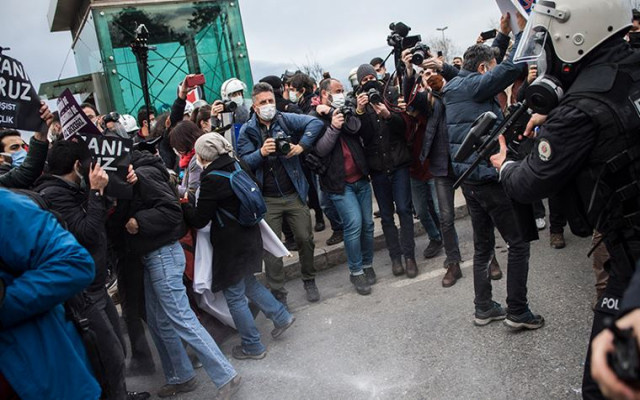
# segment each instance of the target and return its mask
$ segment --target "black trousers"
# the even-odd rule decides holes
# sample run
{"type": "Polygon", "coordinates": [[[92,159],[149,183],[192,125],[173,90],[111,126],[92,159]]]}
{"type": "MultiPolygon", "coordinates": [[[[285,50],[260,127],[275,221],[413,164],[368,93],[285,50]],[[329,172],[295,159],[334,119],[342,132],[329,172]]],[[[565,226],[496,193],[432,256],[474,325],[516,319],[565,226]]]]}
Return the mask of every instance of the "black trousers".
{"type": "Polygon", "coordinates": [[[125,380],[125,347],[123,337],[120,329],[117,311],[105,288],[94,292],[85,292],[86,307],[82,314],[88,320],[90,329],[96,334],[97,351],[101,362],[102,371],[96,371],[102,378],[100,383],[103,391],[102,398],[110,400],[126,400],[127,394],[125,380]]]}
{"type": "Polygon", "coordinates": [[[517,315],[528,311],[527,292],[527,284],[529,264],[530,246],[524,239],[519,227],[512,203],[505,193],[501,184],[496,182],[479,185],[462,184],[462,187],[472,222],[474,241],[474,258],[473,263],[475,298],[474,303],[478,309],[486,310],[491,305],[492,297],[492,288],[489,273],[489,264],[494,254],[495,242],[494,226],[500,234],[508,245],[507,280],[507,304],[509,313],[517,315]]]}
{"type": "Polygon", "coordinates": [[[144,280],[143,267],[139,257],[131,255],[125,255],[119,258],[118,267],[118,292],[120,297],[122,308],[122,312],[131,345],[132,361],[152,367],[154,364],[150,348],[145,333],[143,322],[146,318],[144,295],[144,280]]]}

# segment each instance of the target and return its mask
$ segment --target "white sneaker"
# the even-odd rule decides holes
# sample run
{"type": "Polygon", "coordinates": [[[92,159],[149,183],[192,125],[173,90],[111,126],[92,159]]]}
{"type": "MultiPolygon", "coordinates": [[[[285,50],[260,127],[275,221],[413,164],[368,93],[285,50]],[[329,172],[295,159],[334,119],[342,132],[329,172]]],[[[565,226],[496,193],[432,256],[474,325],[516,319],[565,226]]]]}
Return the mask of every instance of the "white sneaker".
{"type": "Polygon", "coordinates": [[[545,219],[543,218],[536,218],[535,222],[538,230],[542,230],[545,229],[546,225],[545,219]]]}

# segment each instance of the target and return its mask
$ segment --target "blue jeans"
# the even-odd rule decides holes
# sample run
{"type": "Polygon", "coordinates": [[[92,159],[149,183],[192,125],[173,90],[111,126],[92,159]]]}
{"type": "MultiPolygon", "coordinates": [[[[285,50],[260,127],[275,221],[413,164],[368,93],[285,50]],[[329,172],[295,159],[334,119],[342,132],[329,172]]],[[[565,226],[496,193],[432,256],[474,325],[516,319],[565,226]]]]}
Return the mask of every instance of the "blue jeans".
{"type": "Polygon", "coordinates": [[[369,183],[366,179],[362,179],[352,184],[346,183],[344,194],[329,194],[331,200],[335,206],[343,225],[345,249],[347,255],[350,274],[355,275],[363,274],[362,270],[363,266],[371,267],[373,260],[373,240],[374,226],[372,212],[372,196],[371,187],[369,183]]]}
{"type": "Polygon", "coordinates": [[[282,303],[275,299],[271,292],[258,282],[254,275],[250,274],[235,284],[230,286],[223,290],[231,314],[237,329],[240,333],[242,346],[243,350],[249,354],[261,354],[267,349],[261,342],[260,337],[260,333],[256,326],[254,318],[248,306],[248,302],[247,298],[257,305],[267,318],[273,321],[275,327],[280,327],[289,323],[292,317],[290,313],[286,310],[282,303]]]}
{"type": "Polygon", "coordinates": [[[191,362],[181,341],[181,338],[193,348],[207,373],[218,388],[232,380],[238,374],[223,354],[207,331],[203,328],[190,307],[183,281],[183,275],[185,267],[185,257],[182,247],[177,241],[143,256],[145,296],[147,319],[150,332],[160,356],[167,384],[179,384],[191,380],[195,375],[191,362]]]}
{"type": "Polygon", "coordinates": [[[439,212],[437,199],[434,196],[435,191],[432,180],[426,181],[421,181],[411,177],[411,186],[412,200],[415,211],[421,223],[428,234],[429,240],[438,241],[442,241],[439,224],[439,212]]]}
{"type": "Polygon", "coordinates": [[[323,211],[325,215],[329,219],[332,231],[335,232],[343,231],[343,228],[340,216],[337,211],[335,206],[331,199],[329,194],[321,190],[319,191],[320,198],[320,203],[323,211]]]}
{"type": "Polygon", "coordinates": [[[404,168],[395,171],[391,174],[381,173],[376,173],[371,176],[373,188],[380,212],[384,236],[391,259],[394,260],[400,259],[403,254],[405,258],[415,259],[414,227],[412,207],[409,168],[404,168]],[[395,210],[399,217],[400,223],[400,235],[394,221],[394,203],[395,205],[395,210]]]}

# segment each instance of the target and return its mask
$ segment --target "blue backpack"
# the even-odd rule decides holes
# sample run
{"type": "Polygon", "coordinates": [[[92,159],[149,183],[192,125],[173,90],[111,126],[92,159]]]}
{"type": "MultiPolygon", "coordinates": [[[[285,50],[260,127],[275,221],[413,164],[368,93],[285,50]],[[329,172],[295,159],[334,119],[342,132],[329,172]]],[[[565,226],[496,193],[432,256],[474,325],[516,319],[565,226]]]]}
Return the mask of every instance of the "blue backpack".
{"type": "MultiPolygon", "coordinates": [[[[237,218],[226,210],[220,208],[220,211],[226,216],[247,227],[254,226],[262,220],[266,212],[266,205],[260,189],[254,181],[241,167],[237,161],[234,163],[235,171],[231,173],[222,171],[212,171],[210,174],[223,177],[229,179],[232,190],[240,202],[239,213],[237,218]]],[[[218,216],[218,222],[223,226],[222,222],[218,216]]]]}

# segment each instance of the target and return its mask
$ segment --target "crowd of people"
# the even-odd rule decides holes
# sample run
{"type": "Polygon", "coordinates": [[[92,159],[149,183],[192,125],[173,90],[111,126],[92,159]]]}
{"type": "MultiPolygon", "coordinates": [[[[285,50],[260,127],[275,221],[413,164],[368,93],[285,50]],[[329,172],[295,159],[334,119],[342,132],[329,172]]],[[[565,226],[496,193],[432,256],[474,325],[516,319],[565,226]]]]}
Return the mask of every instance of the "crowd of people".
{"type": "Polygon", "coordinates": [[[43,105],[41,115],[50,131],[35,133],[27,146],[17,130],[0,130],[0,186],[1,218],[0,269],[0,399],[146,399],[150,393],[127,391],[125,374],[151,375],[156,369],[141,321],[145,321],[159,356],[166,383],[156,394],[165,398],[198,388],[194,369],[202,367],[218,389],[215,399],[231,399],[242,383],[241,377],[219,347],[219,334],[203,324],[204,315],[193,294],[193,242],[196,230],[206,230],[214,253],[204,264],[212,272],[211,291],[222,295],[241,341],[230,353],[234,359],[263,359],[268,353],[254,318],[260,310],[273,322],[272,338],[279,339],[296,320],[288,305],[283,257],[264,250],[263,233],[267,228],[300,256],[300,273],[307,302],[318,302],[322,296],[316,280],[314,232],[326,230],[325,217],[332,231],[327,246],[344,242],[349,279],[358,295],[370,295],[377,280],[373,266],[375,197],[393,276],[418,277],[414,217],[423,225],[429,241],[421,256],[428,259],[445,253],[442,287],[451,287],[462,277],[459,241],[455,225],[454,184],[478,157],[455,158],[477,118],[491,111],[499,123],[509,116],[510,106],[525,100],[536,113],[557,89],[568,95],[556,99],[550,112],[533,114],[517,143],[519,154],[501,138],[501,151],[489,160],[483,160],[461,185],[473,228],[474,325],[483,326],[499,320],[512,329],[540,329],[546,321],[529,307],[527,284],[531,243],[546,226],[543,198],[548,198],[551,248],[564,248],[563,227],[568,224],[575,235],[592,235],[596,291],[593,358],[587,357],[583,387],[584,398],[638,394],[617,378],[601,360],[612,347],[612,334],[604,328],[604,316],[630,310],[619,326],[640,328],[634,270],[638,259],[636,153],[638,139],[624,135],[640,126],[637,75],[629,71],[640,63],[633,48],[640,33],[640,12],[631,12],[616,1],[606,6],[608,30],[580,40],[592,46],[573,54],[573,44],[540,40],[540,32],[553,36],[559,19],[579,36],[593,2],[563,1],[536,6],[528,22],[522,15],[503,15],[490,47],[481,38],[451,63],[430,54],[416,62],[414,48],[403,49],[393,75],[378,57],[353,69],[347,86],[327,72],[319,82],[299,71],[264,77],[250,89],[236,77],[224,82],[216,101],[187,102],[192,74],[185,77],[169,113],[158,115],[153,107],[143,107],[135,118],[114,111],[102,115],[90,102],[80,107],[105,137],[133,138],[134,146],[126,181],[134,193],[127,199],[108,197],[109,174],[92,157],[83,139],[64,139],[59,117],[43,105]],[[508,245],[506,308],[492,296],[492,282],[504,276],[495,256],[495,229],[508,245]],[[114,302],[106,288],[115,275],[129,343],[127,347],[114,302]],[[637,105],[613,113],[630,94],[637,105]],[[255,278],[264,266],[266,286],[255,278]],[[630,295],[618,306],[630,281],[630,295]],[[126,349],[130,349],[131,361],[125,366],[126,349]],[[49,368],[64,359],[65,368],[49,368]]]}

